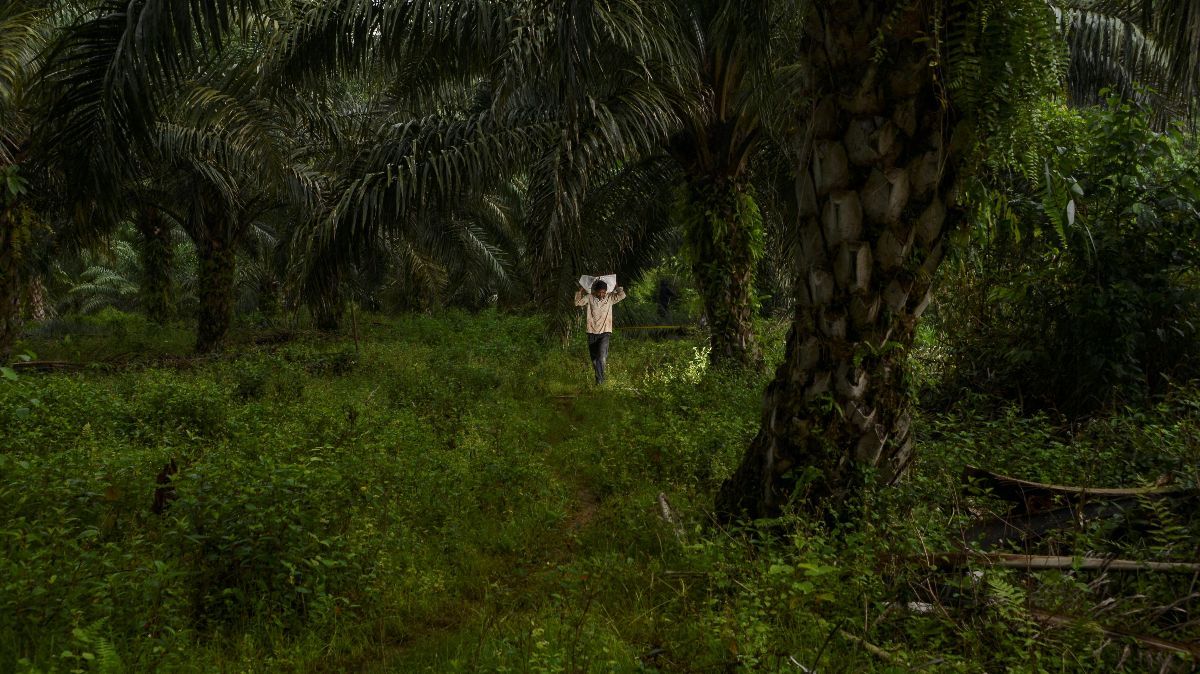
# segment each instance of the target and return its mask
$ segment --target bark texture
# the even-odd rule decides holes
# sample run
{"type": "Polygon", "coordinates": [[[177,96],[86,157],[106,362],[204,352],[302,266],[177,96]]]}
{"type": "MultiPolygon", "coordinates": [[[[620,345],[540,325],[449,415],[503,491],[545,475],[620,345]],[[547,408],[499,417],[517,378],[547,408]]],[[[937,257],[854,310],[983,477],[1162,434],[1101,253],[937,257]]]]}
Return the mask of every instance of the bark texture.
{"type": "Polygon", "coordinates": [[[762,244],[762,222],[752,196],[731,182],[693,179],[685,185],[683,208],[687,241],[693,261],[693,272],[703,301],[710,331],[710,361],[716,365],[757,366],[762,360],[753,332],[753,274],[762,244]]]}
{"type": "Polygon", "coordinates": [[[43,321],[50,317],[51,311],[47,303],[45,285],[40,277],[34,276],[28,281],[26,292],[26,305],[29,317],[35,321],[43,321]]]}
{"type": "Polygon", "coordinates": [[[340,330],[345,308],[337,282],[333,279],[332,283],[328,281],[317,287],[317,293],[310,302],[310,307],[316,328],[324,332],[336,332],[340,330]]]}
{"type": "Polygon", "coordinates": [[[174,291],[172,282],[173,252],[170,226],[155,207],[146,206],[138,213],[136,224],[139,241],[139,254],[142,270],[141,286],[140,290],[142,304],[147,317],[160,324],[169,319],[172,310],[174,291]]]}
{"type": "Polygon", "coordinates": [[[728,517],[771,517],[790,502],[825,509],[854,494],[870,472],[887,484],[897,480],[913,457],[905,366],[917,319],[929,303],[931,281],[944,253],[943,241],[953,215],[956,161],[950,141],[956,120],[936,87],[928,42],[916,39],[933,35],[932,19],[923,3],[904,3],[893,0],[828,0],[817,5],[809,23],[807,62],[815,92],[810,131],[797,169],[801,235],[797,307],[784,358],[765,394],[761,427],[734,475],[722,486],[716,507],[728,517]]]}
{"type": "Polygon", "coordinates": [[[340,330],[345,310],[345,304],[342,292],[342,280],[339,257],[331,247],[321,247],[315,254],[304,277],[301,295],[310,313],[313,324],[318,330],[325,332],[336,332],[340,330]]]}
{"type": "Polygon", "coordinates": [[[209,353],[217,351],[229,330],[232,320],[236,265],[235,252],[229,242],[219,237],[211,237],[197,243],[199,304],[197,320],[197,331],[196,352],[209,353]]]}
{"type": "Polygon", "coordinates": [[[21,299],[23,284],[23,250],[28,243],[31,225],[31,216],[27,210],[15,204],[6,203],[5,199],[6,195],[0,195],[0,363],[6,360],[21,329],[21,299]]]}

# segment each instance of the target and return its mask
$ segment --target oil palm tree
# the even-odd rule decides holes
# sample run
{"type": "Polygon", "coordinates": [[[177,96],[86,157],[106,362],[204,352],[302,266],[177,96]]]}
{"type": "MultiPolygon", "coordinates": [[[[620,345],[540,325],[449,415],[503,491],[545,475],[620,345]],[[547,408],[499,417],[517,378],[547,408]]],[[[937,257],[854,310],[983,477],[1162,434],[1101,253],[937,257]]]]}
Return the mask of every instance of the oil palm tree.
{"type": "Polygon", "coordinates": [[[312,205],[319,178],[312,173],[292,141],[295,128],[301,124],[304,110],[260,95],[257,62],[235,56],[218,67],[206,67],[206,73],[181,88],[181,95],[155,130],[154,150],[164,170],[159,178],[162,192],[171,196],[171,203],[160,208],[174,211],[174,216],[196,246],[198,270],[197,352],[219,350],[233,318],[237,251],[266,218],[290,207],[301,211],[312,205]]]}
{"type": "MultiPolygon", "coordinates": [[[[729,1],[571,2],[552,10],[537,2],[493,3],[466,0],[458,2],[333,3],[313,15],[288,43],[309,52],[316,43],[335,64],[383,61],[406,84],[417,88],[451,81],[477,88],[481,81],[490,95],[488,105],[462,117],[435,116],[409,123],[403,136],[386,137],[342,207],[360,210],[359,221],[379,221],[383,204],[400,208],[466,189],[468,185],[498,181],[518,170],[527,171],[533,206],[527,236],[535,268],[534,293],[543,308],[557,308],[571,283],[571,266],[604,231],[584,228],[582,209],[593,181],[614,166],[674,159],[679,169],[673,175],[697,279],[705,297],[716,361],[750,363],[758,358],[751,327],[753,271],[757,251],[762,247],[758,209],[750,190],[747,169],[759,146],[771,138],[765,127],[789,98],[767,92],[786,92],[773,68],[770,34],[788,12],[784,3],[759,3],[751,7],[729,1]],[[432,63],[446,64],[443,73],[428,66],[432,63]]],[[[311,58],[298,59],[301,69],[314,66],[311,58]]]]}
{"type": "Polygon", "coordinates": [[[797,164],[799,278],[796,317],[787,340],[785,356],[764,396],[762,424],[737,470],[720,490],[717,509],[731,516],[769,517],[791,502],[829,506],[855,494],[867,474],[875,474],[882,483],[896,482],[912,459],[911,417],[906,395],[906,360],[919,317],[929,305],[934,275],[946,252],[947,235],[961,216],[959,196],[971,139],[984,137],[1024,103],[1054,92],[1058,75],[1054,18],[1043,2],[1020,0],[937,2],[877,0],[811,1],[803,37],[805,52],[797,62],[810,86],[802,151],[797,164]]]}
{"type": "Polygon", "coordinates": [[[8,355],[20,326],[20,298],[25,277],[28,276],[30,245],[37,217],[30,205],[30,179],[34,177],[35,169],[27,165],[31,134],[36,123],[34,100],[30,90],[38,69],[52,17],[41,3],[14,1],[0,7],[0,359],[8,355]]]}
{"type": "MultiPolygon", "coordinates": [[[[30,91],[27,112],[37,123],[31,123],[26,161],[47,179],[34,193],[42,205],[38,212],[54,221],[58,241],[83,245],[96,243],[134,213],[152,236],[146,242],[159,245],[167,228],[156,226],[162,215],[152,197],[165,110],[182,99],[179,86],[222,51],[238,20],[261,8],[257,0],[138,0],[129,3],[110,0],[65,0],[60,3],[36,3],[40,7],[52,7],[37,14],[42,20],[44,41],[30,91]]],[[[146,278],[162,280],[163,274],[149,274],[146,278]]],[[[160,295],[159,289],[149,288],[147,295],[160,295]]]]}
{"type": "MultiPolygon", "coordinates": [[[[913,445],[906,379],[906,357],[918,320],[931,301],[932,281],[947,248],[947,235],[962,217],[960,199],[964,178],[972,172],[971,151],[1040,97],[1055,95],[1065,69],[1057,23],[1047,4],[1025,0],[963,0],[947,3],[876,0],[813,1],[806,25],[806,53],[799,61],[813,87],[802,153],[796,165],[800,198],[798,309],[782,362],[766,392],[760,431],[718,496],[718,510],[730,516],[774,516],[790,503],[835,506],[855,494],[870,474],[886,485],[897,481],[913,457],[913,445]]],[[[1151,17],[1188,16],[1188,27],[1161,31],[1163,61],[1174,76],[1194,77],[1197,55],[1193,45],[1200,23],[1191,2],[1141,2],[1151,17]]]]}
{"type": "MultiPolygon", "coordinates": [[[[371,177],[381,147],[413,142],[403,134],[424,134],[418,123],[406,122],[398,132],[386,114],[377,119],[378,127],[358,135],[361,144],[342,167],[330,170],[330,174],[344,176],[333,191],[339,196],[325,223],[314,222],[315,230],[300,237],[317,248],[307,256],[312,260],[308,294],[320,304],[313,308],[329,316],[326,304],[337,303],[334,279],[359,278],[358,291],[367,291],[366,277],[375,277],[375,285],[401,278],[410,289],[408,307],[425,307],[450,302],[476,307],[493,302],[510,307],[538,305],[534,289],[549,275],[539,272],[545,229],[529,224],[535,214],[554,210],[546,191],[531,188],[538,170],[547,166],[548,160],[528,154],[531,168],[514,165],[478,184],[445,191],[456,196],[451,200],[436,194],[411,195],[382,192],[395,198],[421,200],[422,207],[392,211],[386,206],[360,221],[361,210],[380,194],[369,188],[359,193],[361,176],[371,177]],[[360,194],[370,199],[358,202],[360,194]]],[[[571,252],[573,265],[614,270],[633,275],[653,261],[661,231],[669,227],[670,182],[664,178],[678,173],[665,156],[596,172],[578,213],[583,230],[603,233],[605,245],[581,247],[571,252]]],[[[423,122],[436,129],[454,129],[455,122],[442,119],[423,122]]]]}

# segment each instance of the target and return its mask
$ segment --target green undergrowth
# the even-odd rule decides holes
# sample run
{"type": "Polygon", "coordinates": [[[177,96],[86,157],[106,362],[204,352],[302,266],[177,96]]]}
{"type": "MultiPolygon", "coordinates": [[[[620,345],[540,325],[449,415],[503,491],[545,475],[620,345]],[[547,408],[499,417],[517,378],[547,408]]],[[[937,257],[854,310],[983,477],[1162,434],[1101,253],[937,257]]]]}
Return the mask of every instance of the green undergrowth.
{"type": "MultiPolygon", "coordinates": [[[[1108,644],[1092,623],[1046,627],[1031,618],[1031,603],[1079,614],[1096,593],[1079,574],[1030,584],[1012,573],[990,572],[970,590],[987,598],[966,612],[916,613],[902,609],[927,574],[906,558],[943,547],[980,505],[958,496],[959,472],[967,462],[1043,481],[1139,485],[1164,475],[1195,482],[1200,397],[1183,389],[1161,408],[1123,414],[1068,435],[1052,419],[1024,419],[984,400],[921,418],[921,461],[907,484],[868,497],[837,532],[795,516],[758,530],[718,528],[708,514],[713,495],[756,430],[765,375],[711,372],[700,339],[614,339],[605,388],[592,387],[585,345],[578,334],[566,348],[545,339],[538,319],[452,313],[436,317],[363,318],[359,339],[306,337],[282,343],[248,337],[222,359],[161,359],[183,350],[183,337],[131,329],[146,342],[118,366],[50,374],[21,373],[0,387],[0,671],[239,671],[805,671],[1098,671],[1119,661],[1124,643],[1108,644]],[[162,514],[154,514],[156,477],[172,459],[178,467],[162,514]]],[[[1194,526],[1162,513],[1155,536],[1122,549],[1152,559],[1196,558],[1194,526]]],[[[69,359],[60,336],[35,337],[24,348],[69,359]]],[[[1178,589],[1150,578],[1129,589],[1155,601],[1178,589]]],[[[117,337],[91,334],[90,353],[118,353],[117,337]]],[[[773,328],[765,341],[777,360],[782,334],[773,328]]],[[[1149,626],[1165,638],[1186,640],[1190,633],[1149,626]]],[[[1162,663],[1134,657],[1125,667],[1162,663]]]]}

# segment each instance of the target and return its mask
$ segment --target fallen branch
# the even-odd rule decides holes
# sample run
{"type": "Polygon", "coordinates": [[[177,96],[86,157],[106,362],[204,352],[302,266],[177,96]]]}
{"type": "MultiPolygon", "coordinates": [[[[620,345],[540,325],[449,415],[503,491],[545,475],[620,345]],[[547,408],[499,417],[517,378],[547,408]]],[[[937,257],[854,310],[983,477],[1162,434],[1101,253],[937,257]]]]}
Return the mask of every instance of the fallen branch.
{"type": "Polygon", "coordinates": [[[1030,570],[1056,569],[1061,570],[1095,570],[1128,572],[1147,571],[1171,573],[1200,573],[1200,563],[1176,562],[1154,562],[1118,559],[1103,557],[1083,557],[993,553],[955,552],[934,554],[931,560],[935,566],[946,568],[959,568],[975,562],[982,562],[992,566],[1030,570]]]}
{"type": "MultiPolygon", "coordinates": [[[[1194,643],[1176,642],[1148,635],[1141,635],[1118,629],[1095,625],[1096,629],[1109,638],[1125,638],[1134,640],[1141,646],[1165,652],[1200,657],[1200,643],[1194,643]]],[[[1035,619],[1045,624],[1060,626],[1069,626],[1081,623],[1079,619],[1034,609],[1029,610],[1035,619]]]]}
{"type": "Polygon", "coordinates": [[[878,658],[890,664],[895,664],[897,660],[896,656],[864,639],[853,634],[845,630],[839,630],[838,634],[844,638],[859,644],[869,653],[878,658]]]}
{"type": "Polygon", "coordinates": [[[1108,501],[1129,500],[1200,493],[1200,490],[1181,487],[1158,486],[1131,488],[1097,488],[1039,483],[1000,474],[973,466],[965,466],[962,477],[964,486],[984,488],[990,494],[1013,504],[1015,509],[1030,513],[1049,509],[1064,502],[1075,503],[1098,500],[1108,501]]]}
{"type": "MultiPolygon", "coordinates": [[[[979,548],[993,548],[1005,543],[1014,542],[1027,546],[1054,531],[1071,528],[1082,527],[1087,521],[1125,517],[1134,529],[1144,529],[1131,515],[1145,495],[1115,497],[1104,500],[1089,499],[1081,503],[1065,505],[1054,508],[1029,512],[1019,509],[1007,514],[972,523],[964,532],[964,541],[967,545],[979,548]]],[[[1186,489],[1169,492],[1159,492],[1149,497],[1169,500],[1172,510],[1182,513],[1190,512],[1200,501],[1200,491],[1186,489]]]]}
{"type": "Polygon", "coordinates": [[[82,369],[85,365],[64,361],[23,361],[11,363],[11,368],[15,370],[49,371],[82,369]]]}
{"type": "MultiPolygon", "coordinates": [[[[1125,630],[1103,626],[1095,623],[1088,624],[1109,639],[1131,639],[1140,646],[1164,652],[1200,657],[1200,643],[1177,642],[1149,635],[1138,634],[1125,630]]],[[[1066,627],[1074,626],[1086,623],[1086,619],[1052,613],[1034,608],[1029,609],[1032,617],[1042,624],[1066,627]]],[[[925,602],[909,602],[906,606],[911,611],[919,613],[928,613],[925,602]]]]}

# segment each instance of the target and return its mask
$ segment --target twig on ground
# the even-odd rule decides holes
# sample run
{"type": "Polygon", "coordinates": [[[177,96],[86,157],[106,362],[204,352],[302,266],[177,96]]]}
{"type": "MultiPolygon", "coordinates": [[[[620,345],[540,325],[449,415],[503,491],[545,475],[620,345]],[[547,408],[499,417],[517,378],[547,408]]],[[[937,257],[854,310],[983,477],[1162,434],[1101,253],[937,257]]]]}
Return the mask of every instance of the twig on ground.
{"type": "Polygon", "coordinates": [[[881,648],[845,630],[839,630],[838,633],[842,637],[859,644],[869,653],[881,660],[893,665],[898,662],[896,656],[881,648]]]}

